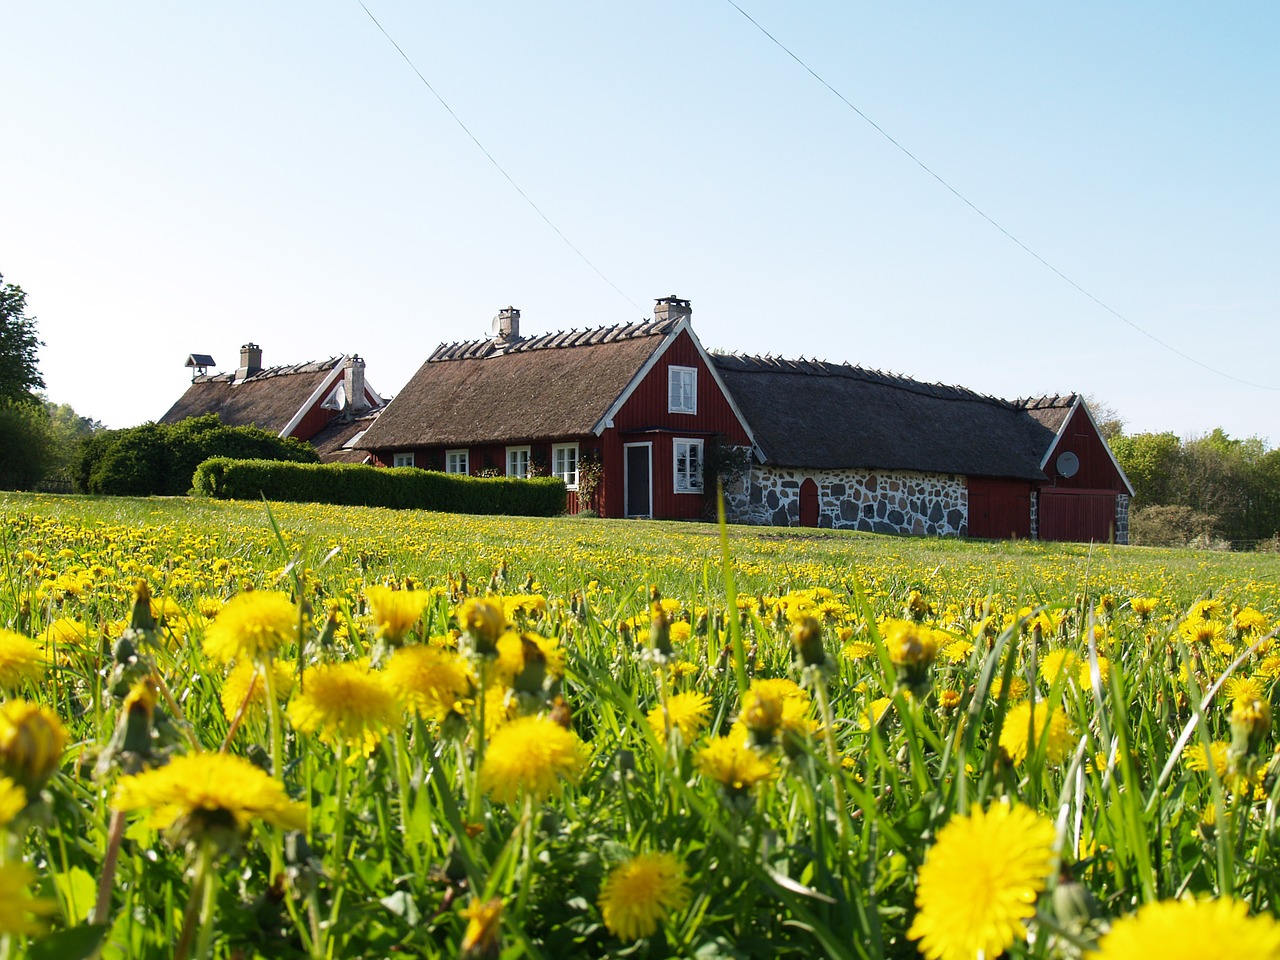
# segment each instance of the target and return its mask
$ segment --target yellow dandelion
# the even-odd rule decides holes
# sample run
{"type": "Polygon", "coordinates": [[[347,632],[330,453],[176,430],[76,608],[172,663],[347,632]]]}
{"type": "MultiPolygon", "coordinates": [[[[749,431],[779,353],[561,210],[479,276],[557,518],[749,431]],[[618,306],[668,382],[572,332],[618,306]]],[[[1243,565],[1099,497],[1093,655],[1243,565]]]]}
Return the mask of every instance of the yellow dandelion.
{"type": "Polygon", "coordinates": [[[1228,956],[1235,960],[1275,960],[1280,957],[1280,924],[1270,915],[1250,916],[1246,903],[1227,897],[1215,899],[1186,899],[1149,903],[1139,908],[1135,914],[1117,920],[1099,942],[1097,950],[1086,954],[1087,960],[1142,960],[1155,957],[1165,960],[1200,960],[1214,956],[1228,956]]]}
{"type": "Polygon", "coordinates": [[[24,863],[0,864],[0,936],[29,935],[41,932],[43,925],[38,918],[53,913],[56,909],[56,902],[49,899],[32,897],[29,890],[36,876],[24,863]]]}
{"type": "Polygon", "coordinates": [[[778,773],[777,761],[771,754],[765,755],[747,745],[745,727],[734,727],[728,736],[714,737],[698,754],[695,762],[698,770],[705,776],[717,782],[734,796],[744,794],[757,784],[775,778],[778,773]]]}
{"type": "Polygon", "coordinates": [[[319,665],[305,670],[287,710],[288,717],[295,728],[306,733],[319,732],[322,741],[329,744],[341,744],[370,753],[387,728],[401,721],[400,703],[384,675],[371,671],[366,660],[319,665]]]}
{"type": "Polygon", "coordinates": [[[963,662],[968,659],[974,648],[974,644],[971,640],[964,638],[956,638],[942,647],[942,655],[949,661],[953,663],[963,662]]]}
{"type": "Polygon", "coordinates": [[[67,741],[67,733],[58,716],[46,707],[20,700],[11,700],[0,706],[0,771],[14,780],[30,793],[38,792],[57,768],[67,741]]]}
{"type": "Polygon", "coordinates": [[[24,788],[7,777],[0,776],[0,828],[4,828],[14,821],[27,805],[27,794],[24,788]]]}
{"type": "Polygon", "coordinates": [[[669,915],[685,908],[691,897],[682,862],[669,853],[659,852],[638,855],[613,869],[604,881],[599,896],[599,902],[606,928],[621,940],[630,941],[652,935],[669,915]]]}
{"type": "Polygon", "coordinates": [[[1233,705],[1258,701],[1266,699],[1262,681],[1256,677],[1246,677],[1232,676],[1225,682],[1223,690],[1226,696],[1228,704],[1233,705]]]}
{"type": "Polygon", "coordinates": [[[859,716],[859,724],[862,730],[869,731],[874,724],[878,724],[892,704],[892,699],[885,697],[880,697],[871,701],[866,710],[860,711],[859,716]]]}
{"type": "Polygon", "coordinates": [[[295,665],[289,661],[272,661],[268,667],[250,660],[240,660],[229,672],[223,684],[220,698],[224,714],[228,721],[233,721],[248,698],[248,705],[245,709],[245,719],[258,720],[265,716],[267,699],[266,669],[271,669],[271,680],[277,700],[283,702],[289,698],[294,683],[295,665]]]}
{"type": "Polygon", "coordinates": [[[842,655],[847,659],[855,662],[866,658],[875,652],[875,646],[871,642],[863,640],[854,640],[847,643],[842,650],[842,655]]]}
{"type": "Polygon", "coordinates": [[[459,913],[468,923],[460,948],[460,960],[479,960],[497,957],[500,952],[501,917],[503,905],[502,899],[496,898],[485,901],[473,897],[470,904],[459,913]]]}
{"type": "Polygon", "coordinates": [[[799,700],[806,710],[809,702],[808,694],[791,679],[754,679],[742,699],[742,707],[737,723],[745,727],[760,744],[768,744],[782,725],[789,700],[799,700]]]}
{"type": "Polygon", "coordinates": [[[1200,772],[1208,772],[1211,763],[1214,770],[1219,779],[1225,778],[1228,769],[1230,744],[1225,741],[1212,741],[1207,752],[1204,745],[1199,743],[1187,746],[1183,752],[1183,761],[1188,770],[1200,772]]]}
{"type": "Polygon", "coordinates": [[[938,697],[939,705],[943,710],[948,711],[954,710],[960,706],[963,697],[959,691],[952,689],[947,689],[939,692],[938,697]]]}
{"type": "MultiPolygon", "coordinates": [[[[1008,695],[1008,699],[1012,701],[1025,697],[1029,689],[1027,681],[1022,677],[1015,674],[1010,680],[1008,695]]],[[[1003,688],[1003,676],[997,676],[992,679],[989,690],[989,694],[992,699],[999,699],[1003,688]]]]}
{"type": "Polygon", "coordinates": [[[1076,739],[1062,710],[1054,710],[1051,704],[1043,700],[1036,702],[1033,709],[1031,701],[1023,700],[1012,706],[1005,716],[999,740],[999,745],[1004,755],[1016,766],[1021,765],[1029,755],[1038,749],[1041,740],[1045,739],[1044,758],[1046,763],[1056,764],[1062,761],[1075,745],[1076,739]]]}
{"type": "Polygon", "coordinates": [[[497,730],[488,746],[480,772],[480,787],[499,803],[513,803],[524,793],[537,801],[559,795],[565,783],[577,783],[586,765],[586,747],[577,736],[548,718],[540,716],[526,716],[510,721],[497,730]]]}
{"type": "Polygon", "coordinates": [[[1204,644],[1212,646],[1218,643],[1224,642],[1225,630],[1223,623],[1219,621],[1193,616],[1183,621],[1178,627],[1178,631],[1184,642],[1191,645],[1204,644]]]}
{"type": "Polygon", "coordinates": [[[501,604],[482,598],[468,598],[455,613],[460,626],[471,638],[477,652],[486,655],[493,654],[496,644],[506,627],[506,616],[501,604]]]}
{"type": "Polygon", "coordinates": [[[1270,628],[1269,620],[1264,614],[1251,607],[1246,607],[1235,612],[1232,617],[1233,626],[1242,635],[1261,635],[1267,633],[1270,628]]]}
{"type": "Polygon", "coordinates": [[[409,709],[425,720],[439,722],[444,720],[463,700],[471,695],[473,682],[467,660],[454,650],[430,646],[408,646],[397,650],[387,663],[384,671],[387,682],[409,709]]]}
{"type": "Polygon", "coordinates": [[[45,666],[45,656],[40,645],[24,635],[11,630],[0,628],[0,688],[11,690],[17,687],[25,680],[37,681],[43,674],[45,666]]]}
{"type": "Polygon", "coordinates": [[[280,783],[263,770],[243,758],[228,754],[207,752],[176,757],[163,767],[120,778],[113,801],[113,808],[121,811],[150,810],[149,825],[160,830],[174,829],[184,838],[196,838],[224,830],[232,824],[242,832],[256,819],[289,830],[300,830],[306,826],[306,807],[289,799],[280,783]]]}
{"type": "Polygon", "coordinates": [[[364,591],[372,617],[378,628],[378,636],[394,646],[402,644],[405,637],[418,621],[432,597],[432,592],[423,590],[394,590],[385,586],[369,586],[364,591]]]}
{"type": "Polygon", "coordinates": [[[1078,666],[1080,659],[1074,652],[1063,649],[1053,649],[1039,659],[1038,670],[1041,679],[1051,686],[1064,671],[1069,677],[1074,673],[1078,666]]]}
{"type": "Polygon", "coordinates": [[[997,803],[984,813],[976,803],[967,816],[956,815],[940,830],[919,871],[916,898],[917,913],[907,937],[920,941],[919,950],[929,960],[972,960],[977,956],[997,957],[1015,942],[1027,939],[1025,921],[1034,915],[1036,898],[1044,890],[1052,865],[1055,832],[1052,822],[1028,808],[997,803]]]}
{"type": "Polygon", "coordinates": [[[1142,619],[1147,619],[1158,605],[1158,600],[1154,598],[1144,597],[1134,597],[1130,602],[1130,607],[1132,611],[1142,619]]]}
{"type": "Polygon", "coordinates": [[[1188,613],[1187,619],[1212,619],[1222,615],[1225,609],[1222,599],[1207,599],[1195,602],[1188,613]]]}
{"type": "Polygon", "coordinates": [[[712,701],[706,694],[698,691],[672,694],[667,699],[665,716],[662,704],[653,707],[647,714],[647,721],[660,741],[666,742],[668,723],[671,730],[677,731],[685,744],[691,743],[701,732],[708,720],[712,701]]]}
{"type": "Polygon", "coordinates": [[[273,591],[251,591],[238,594],[230,599],[205,631],[203,646],[205,654],[223,663],[241,659],[257,660],[269,656],[296,637],[298,614],[297,608],[285,593],[273,591]]]}

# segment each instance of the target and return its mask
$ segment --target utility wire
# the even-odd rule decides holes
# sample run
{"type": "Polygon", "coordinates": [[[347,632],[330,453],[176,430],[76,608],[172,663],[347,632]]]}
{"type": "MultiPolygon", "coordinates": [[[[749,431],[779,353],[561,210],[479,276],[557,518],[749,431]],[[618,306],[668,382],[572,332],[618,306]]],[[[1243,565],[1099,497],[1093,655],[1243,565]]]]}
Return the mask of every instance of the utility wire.
{"type": "Polygon", "coordinates": [[[639,313],[644,314],[643,309],[623,291],[590,260],[549,218],[493,156],[454,111],[372,13],[363,0],[358,0],[362,8],[382,34],[391,44],[414,72],[424,85],[495,168],[538,215],[575,254],[639,313]]]}
{"type": "Polygon", "coordinates": [[[1108,313],[1142,335],[1180,357],[1216,375],[1241,384],[1263,390],[1280,391],[1279,387],[1249,381],[1209,365],[1177,348],[1129,319],[1078,283],[1030,247],[966,197],[848,99],[788,47],[779,40],[733,0],[725,0],[775,45],[885,139],[975,213],[1059,278],[1108,313]]]}

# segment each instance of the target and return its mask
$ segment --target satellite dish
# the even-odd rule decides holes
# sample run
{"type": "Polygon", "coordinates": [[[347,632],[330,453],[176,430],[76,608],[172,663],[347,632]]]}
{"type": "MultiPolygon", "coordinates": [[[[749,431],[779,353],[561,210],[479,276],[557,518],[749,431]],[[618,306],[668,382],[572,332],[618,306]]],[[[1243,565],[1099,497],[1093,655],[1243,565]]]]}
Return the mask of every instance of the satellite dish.
{"type": "Polygon", "coordinates": [[[491,326],[491,332],[492,336],[496,337],[500,336],[502,332],[501,325],[502,318],[499,316],[492,317],[491,326]]]}
{"type": "Polygon", "coordinates": [[[338,383],[322,403],[320,408],[340,411],[344,409],[346,405],[346,395],[345,388],[343,383],[338,383]]]}
{"type": "Polygon", "coordinates": [[[1074,452],[1066,451],[1059,455],[1054,463],[1058,474],[1065,478],[1070,478],[1074,476],[1078,473],[1080,465],[1078,456],[1074,452]]]}

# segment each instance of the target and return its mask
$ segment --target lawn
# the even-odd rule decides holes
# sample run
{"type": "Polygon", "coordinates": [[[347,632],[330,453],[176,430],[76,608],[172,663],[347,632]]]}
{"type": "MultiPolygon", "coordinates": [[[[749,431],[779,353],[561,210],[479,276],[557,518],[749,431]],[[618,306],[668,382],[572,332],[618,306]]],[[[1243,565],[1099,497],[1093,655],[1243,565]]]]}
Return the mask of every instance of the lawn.
{"type": "Polygon", "coordinates": [[[0,823],[6,833],[0,927],[9,956],[518,957],[993,956],[1182,955],[1201,931],[1216,952],[1280,948],[1275,912],[1276,771],[1270,709],[1280,657],[1272,647],[1280,557],[1056,544],[982,543],[692,524],[471,517],[367,509],[175,499],[100,499],[4,494],[0,514],[6,564],[0,594],[0,823]]]}

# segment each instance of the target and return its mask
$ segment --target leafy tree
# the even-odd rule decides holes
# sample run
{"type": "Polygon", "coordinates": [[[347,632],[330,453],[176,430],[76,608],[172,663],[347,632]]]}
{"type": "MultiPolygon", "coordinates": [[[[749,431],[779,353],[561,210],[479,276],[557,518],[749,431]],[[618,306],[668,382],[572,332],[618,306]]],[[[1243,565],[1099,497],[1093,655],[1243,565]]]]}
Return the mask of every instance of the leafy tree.
{"type": "Polygon", "coordinates": [[[26,317],[26,294],[18,285],[2,283],[4,275],[0,275],[0,399],[15,401],[36,401],[36,391],[45,386],[38,369],[37,349],[44,344],[36,337],[35,318],[26,317]]]}
{"type": "Polygon", "coordinates": [[[1173,491],[1172,486],[1173,476],[1182,452],[1181,440],[1171,432],[1159,433],[1142,433],[1129,436],[1119,435],[1109,441],[1113,452],[1135,490],[1135,507],[1166,505],[1172,502],[1173,491]]]}
{"type": "Polygon", "coordinates": [[[53,445],[48,415],[41,404],[0,398],[0,489],[30,490],[45,477],[53,458],[53,445]]]}
{"type": "Polygon", "coordinates": [[[1115,438],[1122,434],[1125,422],[1117,410],[1105,401],[1091,394],[1083,394],[1083,399],[1091,414],[1103,438],[1110,443],[1115,438]]]}

